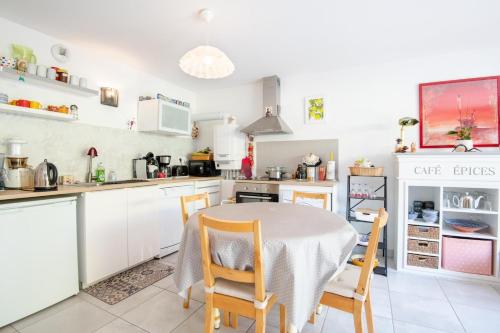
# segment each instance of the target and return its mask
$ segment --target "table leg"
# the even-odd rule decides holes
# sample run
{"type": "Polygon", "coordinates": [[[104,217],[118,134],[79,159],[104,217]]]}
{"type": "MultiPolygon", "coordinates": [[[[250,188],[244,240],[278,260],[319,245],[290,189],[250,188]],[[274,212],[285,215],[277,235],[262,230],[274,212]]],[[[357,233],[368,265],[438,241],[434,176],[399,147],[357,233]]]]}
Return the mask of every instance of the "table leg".
{"type": "Polygon", "coordinates": [[[297,327],[292,323],[290,323],[288,327],[288,333],[298,333],[297,327]]]}
{"type": "Polygon", "coordinates": [[[317,315],[321,315],[323,309],[323,305],[322,304],[318,304],[316,309],[316,313],[317,315]]]}

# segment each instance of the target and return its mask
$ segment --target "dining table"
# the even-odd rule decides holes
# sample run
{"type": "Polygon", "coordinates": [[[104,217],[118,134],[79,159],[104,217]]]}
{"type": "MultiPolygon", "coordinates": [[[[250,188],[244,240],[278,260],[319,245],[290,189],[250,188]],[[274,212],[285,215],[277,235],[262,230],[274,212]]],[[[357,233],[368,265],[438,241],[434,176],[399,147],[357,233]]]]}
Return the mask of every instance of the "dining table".
{"type": "MultiPolygon", "coordinates": [[[[199,210],[190,217],[184,229],[174,275],[174,282],[181,295],[185,295],[188,288],[203,279],[203,275],[199,231],[199,214],[225,220],[238,221],[261,220],[264,279],[266,290],[277,295],[277,303],[285,305],[287,314],[288,332],[296,332],[301,330],[311,315],[315,311],[325,287],[329,280],[342,270],[358,240],[358,233],[345,218],[333,212],[316,207],[285,203],[256,202],[221,205],[199,210]]],[[[253,237],[249,234],[239,234],[209,231],[212,259],[216,264],[233,269],[244,270],[253,270],[253,237]]]]}

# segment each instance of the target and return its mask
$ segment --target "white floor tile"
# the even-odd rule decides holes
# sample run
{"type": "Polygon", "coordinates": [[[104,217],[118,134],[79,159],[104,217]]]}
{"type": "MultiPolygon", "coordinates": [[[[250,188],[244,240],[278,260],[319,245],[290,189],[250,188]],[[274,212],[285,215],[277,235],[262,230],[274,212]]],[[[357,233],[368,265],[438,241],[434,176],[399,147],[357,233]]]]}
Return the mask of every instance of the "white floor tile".
{"type": "MultiPolygon", "coordinates": [[[[204,284],[203,280],[198,282],[192,287],[191,295],[191,299],[204,303],[205,301],[205,295],[204,284]]],[[[168,287],[167,286],[167,290],[176,294],[179,292],[176,287],[174,283],[168,287]]]]}
{"type": "Polygon", "coordinates": [[[427,327],[417,325],[405,322],[398,321],[394,321],[393,323],[394,325],[394,329],[395,333],[448,333],[445,331],[439,330],[427,327]]]}
{"type": "MultiPolygon", "coordinates": [[[[278,327],[270,326],[271,325],[266,325],[266,333],[279,333],[280,331],[278,327]]],[[[253,325],[248,329],[247,333],[255,333],[255,323],[253,323],[253,325]]]]}
{"type": "Polygon", "coordinates": [[[376,288],[388,290],[388,278],[385,276],[377,274],[374,274],[372,279],[371,282],[371,286],[372,288],[376,288]]]}
{"type": "Polygon", "coordinates": [[[155,286],[149,286],[136,293],[116,304],[110,305],[84,292],[80,292],[78,296],[81,299],[97,306],[102,309],[107,311],[117,316],[119,316],[138,306],[164,290],[160,288],[155,286]]]}
{"type": "Polygon", "coordinates": [[[174,285],[173,274],[172,274],[162,279],[155,283],[154,285],[163,289],[167,289],[172,286],[174,285]]]}
{"type": "Polygon", "coordinates": [[[93,332],[117,318],[107,312],[93,305],[86,302],[79,302],[51,316],[41,320],[19,331],[22,333],[49,333],[60,332],[83,333],[88,333],[93,332]]]}
{"type": "Polygon", "coordinates": [[[492,284],[491,286],[500,294],[500,285],[496,284],[492,284]]]}
{"type": "Polygon", "coordinates": [[[100,329],[95,332],[96,333],[145,333],[147,332],[123,320],[118,318],[112,322],[106,325],[100,329]]]}
{"type": "MultiPolygon", "coordinates": [[[[203,305],[191,316],[171,333],[182,333],[203,332],[204,330],[205,311],[205,307],[203,305]]],[[[224,326],[221,321],[220,329],[215,332],[219,333],[223,333],[238,332],[242,333],[247,331],[253,323],[253,320],[247,319],[249,318],[239,317],[238,322],[238,327],[237,331],[232,328],[224,326]]]]}
{"type": "Polygon", "coordinates": [[[201,303],[191,299],[190,309],[184,309],[182,305],[182,298],[168,291],[164,291],[130,311],[121,316],[125,320],[143,329],[152,333],[163,332],[169,332],[178,326],[203,305],[201,303]]]}
{"type": "Polygon", "coordinates": [[[1,327],[0,328],[0,333],[12,333],[17,332],[12,326],[8,325],[7,326],[1,327]]]}
{"type": "MultiPolygon", "coordinates": [[[[349,313],[341,311],[336,309],[330,308],[329,310],[321,332],[324,333],[354,333],[354,322],[353,315],[349,313]]],[[[374,328],[375,332],[380,333],[393,333],[393,325],[391,319],[375,316],[374,317],[374,328]]],[[[364,324],[363,322],[364,331],[367,331],[366,320],[363,313],[364,324]]]]}
{"type": "Polygon", "coordinates": [[[406,293],[395,292],[391,291],[390,293],[393,319],[416,324],[419,325],[452,332],[463,332],[463,328],[451,306],[447,301],[423,297],[406,293]]]}
{"type": "Polygon", "coordinates": [[[162,258],[162,260],[164,260],[173,265],[174,267],[177,264],[178,252],[176,252],[174,253],[169,255],[162,258]]]}
{"type": "Polygon", "coordinates": [[[50,307],[33,314],[14,323],[11,325],[18,331],[35,323],[41,320],[51,316],[81,301],[81,299],[76,296],[73,296],[69,298],[50,307]]]}
{"type": "Polygon", "coordinates": [[[389,290],[404,293],[425,297],[446,300],[446,298],[436,278],[434,277],[402,272],[391,271],[388,277],[389,290]]]}
{"type": "Polygon", "coordinates": [[[497,310],[478,308],[470,306],[462,305],[453,305],[454,308],[459,317],[467,332],[468,333],[495,333],[500,331],[500,312],[497,310]]]}
{"type": "Polygon", "coordinates": [[[391,305],[390,300],[389,291],[384,289],[375,288],[371,288],[372,311],[374,315],[391,319],[392,317],[391,305]]]}
{"type": "Polygon", "coordinates": [[[500,310],[500,294],[491,286],[487,284],[477,283],[466,281],[439,279],[439,282],[452,305],[459,304],[484,308],[500,310]]]}

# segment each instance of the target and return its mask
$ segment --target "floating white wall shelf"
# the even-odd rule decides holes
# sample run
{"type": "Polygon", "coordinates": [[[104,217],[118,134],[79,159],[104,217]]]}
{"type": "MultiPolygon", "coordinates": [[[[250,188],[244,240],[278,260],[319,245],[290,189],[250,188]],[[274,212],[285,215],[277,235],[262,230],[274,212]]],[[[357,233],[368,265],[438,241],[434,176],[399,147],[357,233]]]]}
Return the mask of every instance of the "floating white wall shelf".
{"type": "Polygon", "coordinates": [[[82,96],[98,96],[99,92],[96,90],[85,88],[54,80],[27,73],[20,73],[16,70],[0,66],[0,78],[7,79],[28,84],[50,88],[68,93],[74,94],[82,96]],[[20,80],[19,79],[21,75],[24,79],[24,81],[20,80]]]}
{"type": "Polygon", "coordinates": [[[0,104],[0,112],[3,113],[15,115],[29,116],[33,117],[49,119],[61,121],[73,121],[77,120],[73,115],[43,110],[39,109],[35,109],[10,105],[8,104],[0,104]]]}

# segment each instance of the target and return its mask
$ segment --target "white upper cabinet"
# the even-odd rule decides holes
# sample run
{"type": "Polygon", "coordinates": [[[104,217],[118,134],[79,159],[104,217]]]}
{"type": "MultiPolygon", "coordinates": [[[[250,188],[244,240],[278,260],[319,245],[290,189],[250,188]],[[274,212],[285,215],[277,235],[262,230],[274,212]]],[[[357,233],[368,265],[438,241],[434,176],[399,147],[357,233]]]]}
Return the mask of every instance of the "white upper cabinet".
{"type": "Polygon", "coordinates": [[[137,127],[139,131],[154,132],[169,135],[190,135],[191,127],[191,116],[190,109],[186,107],[170,102],[162,100],[146,100],[138,102],[138,110],[137,127]]]}

